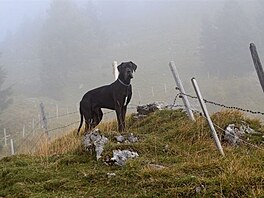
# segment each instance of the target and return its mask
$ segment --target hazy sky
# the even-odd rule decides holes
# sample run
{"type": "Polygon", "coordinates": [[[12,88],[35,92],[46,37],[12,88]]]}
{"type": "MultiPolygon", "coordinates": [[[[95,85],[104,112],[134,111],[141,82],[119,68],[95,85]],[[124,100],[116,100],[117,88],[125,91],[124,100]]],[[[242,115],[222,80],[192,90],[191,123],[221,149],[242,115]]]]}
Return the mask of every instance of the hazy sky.
{"type": "MultiPolygon", "coordinates": [[[[18,27],[25,21],[32,18],[36,17],[40,17],[45,15],[46,11],[50,4],[51,0],[0,0],[0,40],[1,42],[5,38],[6,34],[15,32],[18,27]]],[[[93,0],[94,3],[101,1],[126,1],[124,0],[93,0]]],[[[166,1],[164,0],[125,0],[128,1],[166,1]]],[[[190,2],[195,1],[205,1],[203,0],[173,0],[176,1],[186,1],[190,2]]],[[[89,0],[74,0],[76,1],[84,3],[89,0]]],[[[220,1],[218,0],[209,0],[212,1],[220,1]]]]}
{"type": "Polygon", "coordinates": [[[30,19],[34,17],[40,17],[44,15],[49,5],[50,1],[51,0],[0,0],[0,40],[1,42],[5,38],[6,34],[15,32],[16,30],[25,20],[30,19]]]}

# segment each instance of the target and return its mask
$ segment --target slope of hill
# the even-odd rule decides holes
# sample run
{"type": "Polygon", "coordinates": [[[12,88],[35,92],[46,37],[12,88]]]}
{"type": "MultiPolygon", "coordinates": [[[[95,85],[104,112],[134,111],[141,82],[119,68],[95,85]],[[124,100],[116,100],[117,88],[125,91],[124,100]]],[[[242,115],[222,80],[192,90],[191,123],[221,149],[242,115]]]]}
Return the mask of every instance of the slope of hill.
{"type": "MultiPolygon", "coordinates": [[[[192,196],[211,197],[257,197],[264,194],[264,148],[262,142],[263,127],[258,120],[248,118],[236,111],[220,111],[211,116],[215,124],[223,128],[232,123],[239,124],[243,120],[250,124],[251,128],[262,133],[247,138],[255,147],[243,144],[238,147],[233,147],[223,142],[223,146],[226,156],[222,157],[215,146],[205,119],[198,115],[195,123],[188,120],[187,116],[179,110],[158,111],[143,119],[137,121],[133,116],[127,117],[128,132],[137,136],[139,141],[135,143],[117,143],[114,137],[118,134],[112,131],[116,128],[116,122],[104,123],[99,126],[103,134],[110,140],[104,149],[102,160],[96,161],[94,154],[84,151],[81,145],[82,138],[75,135],[75,131],[49,144],[43,143],[34,155],[21,155],[3,158],[0,162],[0,197],[188,197],[192,196]],[[138,152],[139,157],[128,160],[124,166],[106,165],[103,160],[111,156],[114,149],[127,149],[138,152]]],[[[221,137],[222,131],[218,131],[221,137]]]]}

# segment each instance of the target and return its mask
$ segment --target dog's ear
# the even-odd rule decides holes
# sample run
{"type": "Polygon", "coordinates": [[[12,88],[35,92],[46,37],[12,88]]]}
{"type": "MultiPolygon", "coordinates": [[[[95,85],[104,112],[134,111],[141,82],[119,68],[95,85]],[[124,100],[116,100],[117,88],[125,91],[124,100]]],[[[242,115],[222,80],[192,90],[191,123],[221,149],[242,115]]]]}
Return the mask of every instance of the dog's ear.
{"type": "Polygon", "coordinates": [[[137,65],[132,62],[131,60],[130,63],[131,67],[132,66],[133,71],[136,71],[137,67],[137,65]]]}
{"type": "Polygon", "coordinates": [[[124,64],[122,62],[121,64],[117,66],[118,71],[121,72],[121,68],[122,69],[124,64]]]}

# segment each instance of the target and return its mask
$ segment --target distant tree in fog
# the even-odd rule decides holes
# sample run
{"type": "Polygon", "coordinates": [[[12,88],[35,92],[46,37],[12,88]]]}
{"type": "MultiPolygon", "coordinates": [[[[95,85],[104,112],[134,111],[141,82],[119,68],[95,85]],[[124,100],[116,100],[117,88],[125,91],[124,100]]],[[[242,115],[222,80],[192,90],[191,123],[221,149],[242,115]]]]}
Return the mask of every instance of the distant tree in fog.
{"type": "Polygon", "coordinates": [[[40,55],[42,62],[40,74],[42,85],[42,94],[57,99],[61,99],[64,95],[64,88],[68,81],[69,73],[77,68],[75,67],[89,69],[89,61],[93,56],[98,55],[98,46],[99,40],[98,23],[95,12],[91,3],[86,6],[85,9],[81,9],[71,0],[58,1],[54,0],[51,5],[48,11],[48,17],[43,27],[43,32],[41,40],[42,41],[40,55]]]}
{"type": "Polygon", "coordinates": [[[3,84],[6,77],[6,72],[4,70],[2,65],[0,65],[0,114],[12,103],[12,99],[10,98],[11,96],[11,89],[10,87],[8,88],[3,89],[3,84]]]}
{"type": "Polygon", "coordinates": [[[201,33],[201,40],[200,38],[201,46],[200,53],[204,66],[203,71],[207,73],[208,72],[213,76],[217,76],[221,78],[244,75],[251,71],[253,67],[250,67],[250,57],[249,53],[248,48],[250,41],[250,27],[248,23],[247,19],[238,1],[232,0],[227,0],[224,5],[223,9],[216,17],[215,21],[204,20],[201,33]]]}

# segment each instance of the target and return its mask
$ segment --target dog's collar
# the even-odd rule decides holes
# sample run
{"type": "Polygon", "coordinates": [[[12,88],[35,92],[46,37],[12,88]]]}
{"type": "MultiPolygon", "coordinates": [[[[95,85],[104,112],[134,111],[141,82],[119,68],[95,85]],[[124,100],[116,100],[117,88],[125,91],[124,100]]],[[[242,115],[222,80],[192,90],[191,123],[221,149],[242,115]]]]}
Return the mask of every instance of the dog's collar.
{"type": "Polygon", "coordinates": [[[123,85],[128,87],[129,85],[130,87],[130,84],[126,84],[118,78],[118,81],[123,85]]]}

